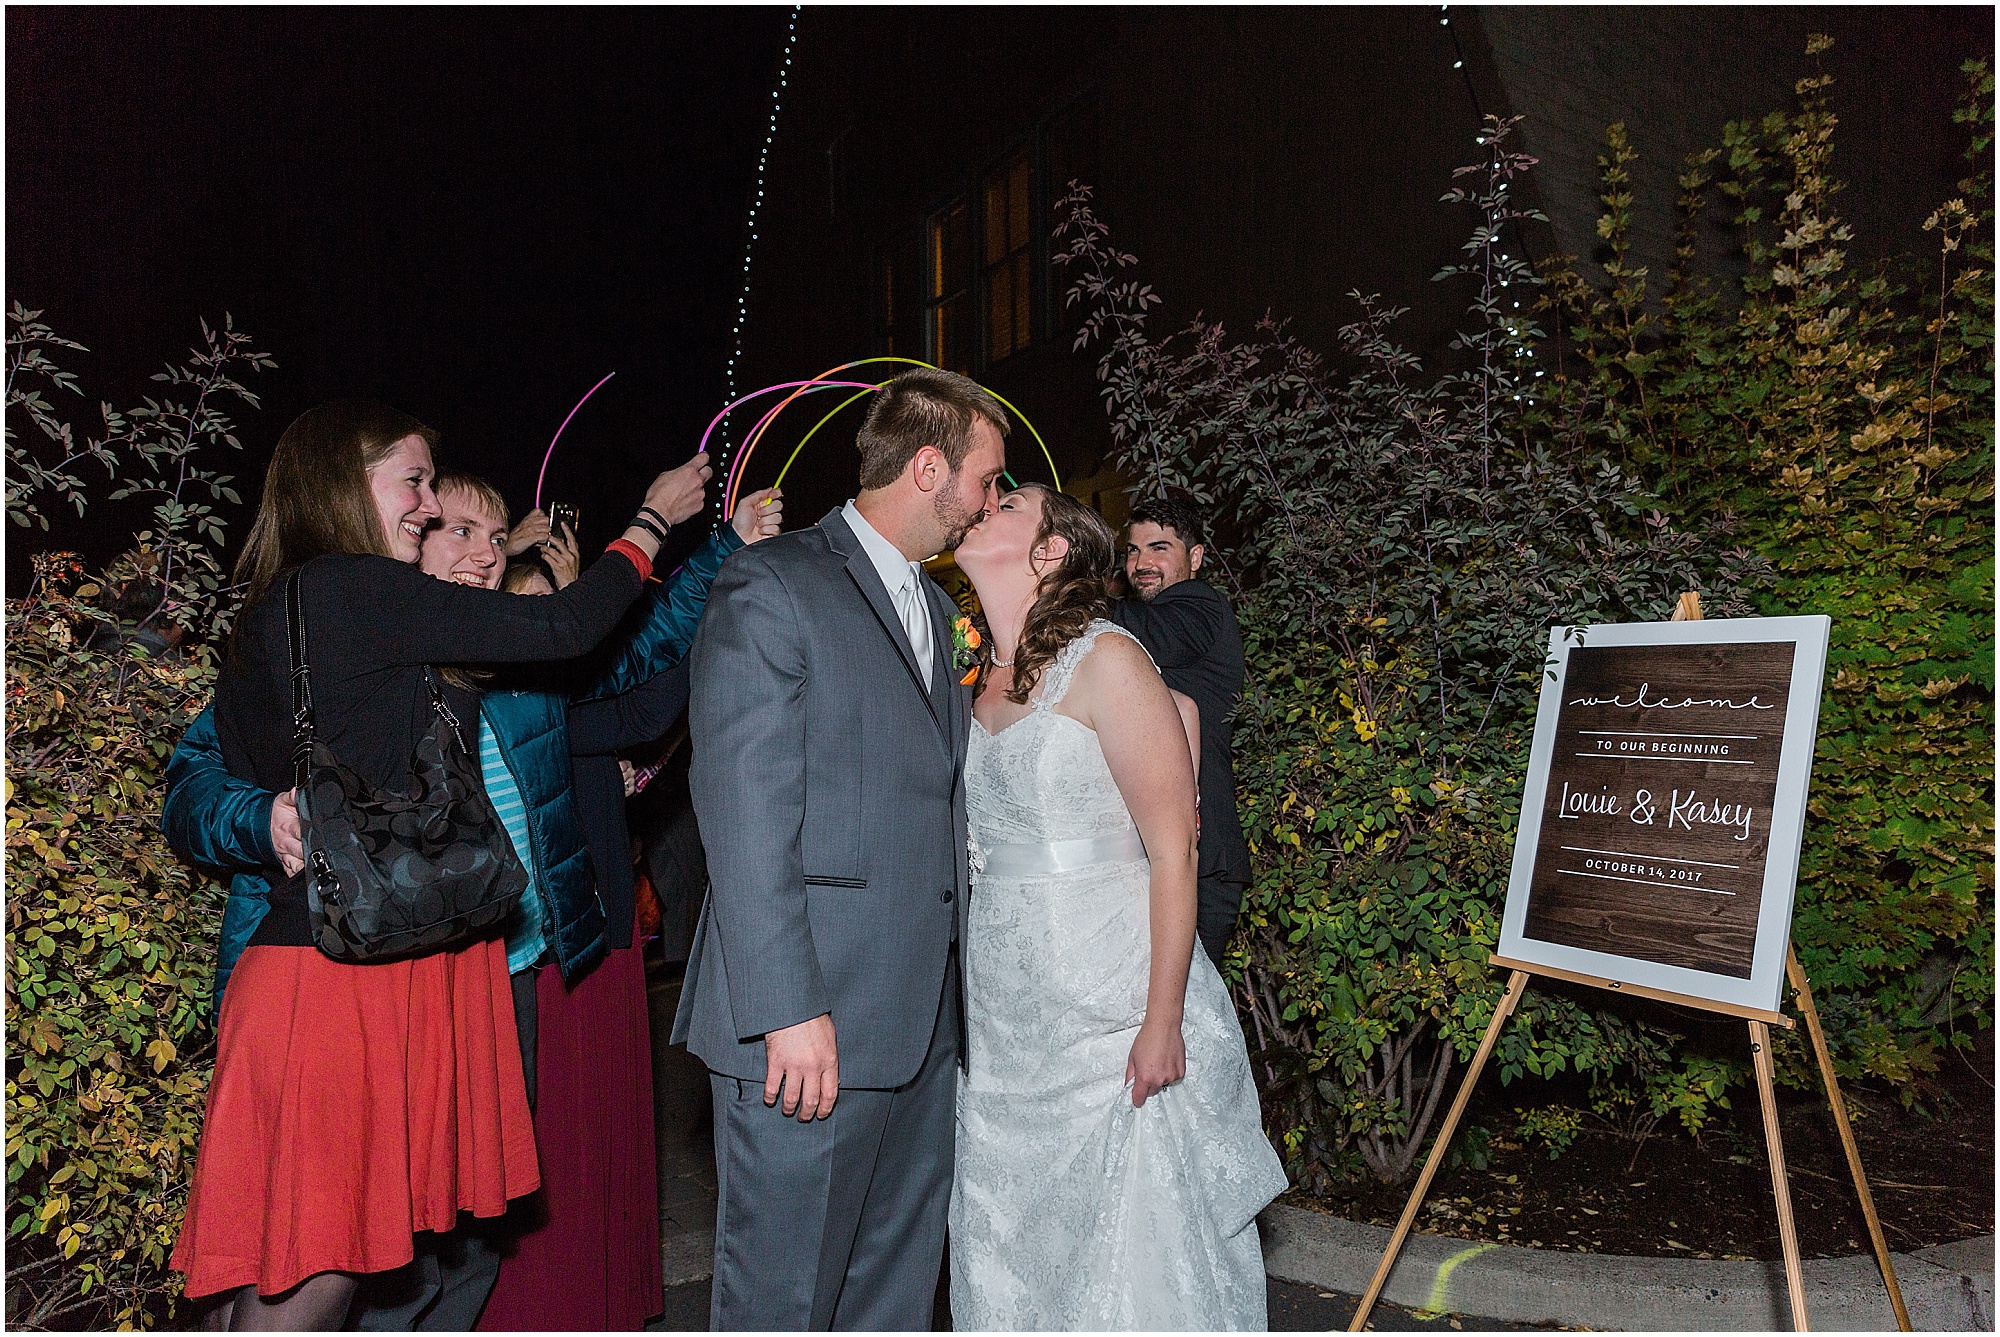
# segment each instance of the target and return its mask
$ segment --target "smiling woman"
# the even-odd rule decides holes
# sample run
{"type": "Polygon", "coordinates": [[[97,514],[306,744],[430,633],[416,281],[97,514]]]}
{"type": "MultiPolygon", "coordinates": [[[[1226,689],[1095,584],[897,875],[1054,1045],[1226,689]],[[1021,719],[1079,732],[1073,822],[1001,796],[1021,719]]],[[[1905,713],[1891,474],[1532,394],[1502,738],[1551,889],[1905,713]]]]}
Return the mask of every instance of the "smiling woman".
{"type": "MultiPolygon", "coordinates": [[[[503,942],[491,937],[363,966],[320,954],[301,872],[269,867],[270,907],[237,965],[218,1018],[216,1067],[185,1222],[172,1259],[191,1297],[221,1296],[220,1322],[235,1327],[339,1328],[362,1276],[409,1263],[417,1232],[452,1230],[462,1210],[493,1217],[539,1183],[503,942]],[[294,1029],[304,998],[311,998],[311,1025],[294,1029]],[[304,1092],[343,1092],[338,1100],[301,1100],[304,1092]]],[[[592,648],[642,590],[658,541],[637,526],[565,592],[531,601],[432,578],[416,567],[425,527],[442,512],[432,485],[431,430],[382,404],[348,401],[305,413],[281,437],[240,572],[249,593],[215,698],[216,737],[230,773],[279,793],[293,787],[291,651],[277,577],[293,570],[310,639],[317,734],[372,791],[412,792],[420,745],[471,750],[458,721],[479,719],[477,697],[458,685],[437,685],[430,663],[525,662],[573,657],[592,648]]],[[[707,466],[700,459],[656,481],[647,499],[668,507],[707,466]]]]}
{"type": "Polygon", "coordinates": [[[401,561],[415,561],[420,553],[426,528],[440,516],[438,499],[432,485],[432,442],[415,433],[395,441],[380,460],[369,460],[366,472],[377,513],[383,518],[392,556],[401,561]]]}
{"type": "MultiPolygon", "coordinates": [[[[777,532],[783,503],[767,491],[744,498],[731,525],[709,538],[651,598],[613,652],[561,667],[439,669],[452,687],[478,688],[478,776],[528,882],[505,928],[506,954],[528,1103],[534,1109],[542,1194],[510,1219],[505,1268],[490,1226],[423,1235],[411,1265],[369,1275],[358,1290],[355,1321],[369,1330],[462,1330],[476,1322],[497,1330],[633,1330],[658,1310],[660,1291],[658,1239],[648,1225],[654,1212],[652,1081],[643,970],[631,941],[632,903],[621,779],[613,751],[657,739],[686,702],[686,674],[673,671],[688,650],[714,575],[730,552],[777,532]]],[[[269,810],[270,843],[287,860],[278,813],[292,798],[230,776],[217,752],[211,714],[204,714],[176,751],[163,822],[176,847],[188,853],[260,850],[269,810]]],[[[509,527],[504,498],[482,478],[447,474],[436,483],[443,520],[425,536],[419,567],[436,580],[478,589],[496,586],[509,527]]],[[[219,972],[230,969],[269,911],[267,879],[240,879],[225,920],[219,972]]],[[[702,510],[706,458],[697,455],[651,494],[665,522],[680,523],[702,510]]],[[[559,578],[536,592],[547,596],[577,579],[568,531],[544,545],[559,578]]],[[[294,819],[287,870],[298,867],[299,839],[294,819]]],[[[394,524],[400,503],[392,491],[381,520],[394,524]]]]}
{"type": "Polygon", "coordinates": [[[272,461],[261,505],[236,569],[236,581],[245,587],[245,606],[258,601],[283,568],[325,553],[366,553],[411,563],[417,559],[425,526],[438,515],[431,460],[437,433],[410,416],[380,405],[338,402],[301,416],[291,427],[272,461]]]}

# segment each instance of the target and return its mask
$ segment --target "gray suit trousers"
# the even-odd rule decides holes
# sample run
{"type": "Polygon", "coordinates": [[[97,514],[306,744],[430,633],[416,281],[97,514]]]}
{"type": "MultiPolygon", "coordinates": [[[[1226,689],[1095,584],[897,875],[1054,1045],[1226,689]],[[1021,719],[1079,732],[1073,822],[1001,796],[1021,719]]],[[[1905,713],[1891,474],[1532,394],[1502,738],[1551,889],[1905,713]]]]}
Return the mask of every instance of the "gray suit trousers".
{"type": "Polygon", "coordinates": [[[710,1073],[717,1157],[718,1201],[711,1321],[712,1330],[929,1330],[943,1252],[952,1174],[956,1072],[961,1039],[955,1004],[958,965],[953,951],[925,1060],[913,1081],[893,1089],[841,1088],[832,1115],[804,1124],[763,1103],[763,1082],[710,1073]]]}

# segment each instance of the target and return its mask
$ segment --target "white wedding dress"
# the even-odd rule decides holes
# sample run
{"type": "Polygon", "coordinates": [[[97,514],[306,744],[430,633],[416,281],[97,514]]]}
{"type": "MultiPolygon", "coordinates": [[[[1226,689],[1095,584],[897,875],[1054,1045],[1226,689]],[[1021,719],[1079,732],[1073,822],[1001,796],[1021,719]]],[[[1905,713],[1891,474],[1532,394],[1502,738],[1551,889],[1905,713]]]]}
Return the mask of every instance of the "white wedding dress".
{"type": "Polygon", "coordinates": [[[959,1079],[954,1185],[949,1216],[953,1321],[958,1329],[1135,1329],[1260,1330],[1266,1328],[1266,1289],[1255,1216],[1287,1183],[1264,1132],[1239,1022],[1215,967],[1196,945],[1182,1018],[1187,1075],[1134,1109],[1124,1079],[1129,1052],[1145,1014],[1149,963],[1149,865],[1093,729],[1052,710],[1099,635],[1127,633],[1100,619],[1046,671],[1032,713],[991,736],[975,723],[965,770],[974,868],[964,962],[967,991],[967,1067],[959,1079]]]}

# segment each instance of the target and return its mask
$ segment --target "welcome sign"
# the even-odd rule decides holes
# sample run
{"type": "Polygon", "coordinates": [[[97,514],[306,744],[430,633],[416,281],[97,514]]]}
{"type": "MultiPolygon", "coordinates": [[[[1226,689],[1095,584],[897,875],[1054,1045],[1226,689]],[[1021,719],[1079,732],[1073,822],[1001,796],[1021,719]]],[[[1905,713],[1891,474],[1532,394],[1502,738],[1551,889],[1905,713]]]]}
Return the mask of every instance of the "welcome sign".
{"type": "Polygon", "coordinates": [[[1622,983],[1743,1009],[1778,1012],[1830,623],[1817,616],[1556,628],[1551,640],[1498,954],[1503,963],[1622,983]]]}

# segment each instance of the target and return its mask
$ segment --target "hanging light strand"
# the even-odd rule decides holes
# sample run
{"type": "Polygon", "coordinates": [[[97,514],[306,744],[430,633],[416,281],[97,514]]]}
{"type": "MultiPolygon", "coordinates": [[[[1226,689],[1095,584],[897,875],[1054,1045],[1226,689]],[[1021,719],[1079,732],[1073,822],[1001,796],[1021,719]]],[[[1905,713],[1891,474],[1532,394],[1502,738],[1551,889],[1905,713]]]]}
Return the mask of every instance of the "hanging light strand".
{"type": "Polygon", "coordinates": [[[1445,27],[1453,50],[1452,70],[1460,72],[1476,116],[1483,120],[1483,109],[1470,73],[1465,67],[1464,51],[1459,39],[1457,30],[1451,26],[1448,5],[1440,5],[1440,26],[1445,27]]]}
{"type": "MultiPolygon", "coordinates": [[[[733,316],[725,378],[724,405],[737,401],[737,377],[752,290],[752,267],[759,231],[759,218],[764,201],[767,174],[782,104],[794,58],[798,22],[802,5],[793,5],[789,16],[781,63],[772,92],[765,137],[759,149],[754,189],[748,212],[739,296],[733,316]]],[[[730,445],[726,421],[714,463],[718,474],[726,475],[730,445]]],[[[717,496],[717,518],[726,520],[723,497],[717,496]]]]}
{"type": "MultiPolygon", "coordinates": [[[[1458,29],[1452,25],[1449,4],[1438,6],[1439,25],[1444,28],[1451,44],[1453,59],[1451,68],[1460,74],[1475,116],[1483,127],[1474,141],[1483,147],[1488,143],[1484,130],[1485,116],[1482,103],[1470,71],[1466,68],[1465,51],[1458,34],[1458,29]]],[[[1517,224],[1513,229],[1514,243],[1520,246],[1531,269],[1536,264],[1531,240],[1517,224]]],[[[1511,309],[1519,310],[1522,304],[1517,298],[1511,302],[1511,309]]],[[[1538,378],[1545,374],[1539,369],[1533,374],[1538,378]]],[[[1503,251],[1501,258],[1506,260],[1507,256],[1503,251]]]]}

